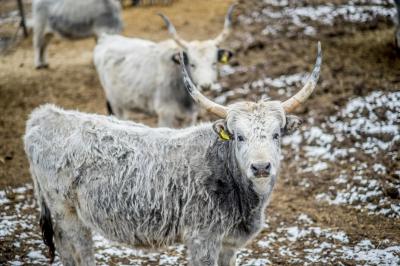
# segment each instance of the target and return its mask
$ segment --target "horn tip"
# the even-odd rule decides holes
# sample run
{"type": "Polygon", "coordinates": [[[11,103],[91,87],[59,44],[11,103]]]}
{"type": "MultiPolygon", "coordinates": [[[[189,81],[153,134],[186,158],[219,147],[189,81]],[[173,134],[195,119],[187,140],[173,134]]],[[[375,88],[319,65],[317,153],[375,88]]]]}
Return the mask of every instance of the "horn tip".
{"type": "Polygon", "coordinates": [[[165,18],[167,17],[163,14],[164,13],[159,12],[158,11],[157,15],[164,19],[165,18]]]}

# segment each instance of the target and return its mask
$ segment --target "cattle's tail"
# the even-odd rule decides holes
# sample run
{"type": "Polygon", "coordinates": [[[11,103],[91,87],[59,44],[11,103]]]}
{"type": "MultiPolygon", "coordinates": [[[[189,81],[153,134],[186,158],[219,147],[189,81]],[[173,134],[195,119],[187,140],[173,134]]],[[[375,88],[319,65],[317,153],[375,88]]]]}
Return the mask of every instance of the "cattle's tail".
{"type": "Polygon", "coordinates": [[[109,115],[114,115],[114,113],[111,106],[109,101],[107,101],[106,104],[107,110],[109,115]]]}
{"type": "Polygon", "coordinates": [[[38,191],[38,195],[39,195],[38,199],[40,206],[40,225],[42,233],[42,238],[44,242],[48,247],[48,251],[51,264],[54,260],[55,256],[55,248],[53,240],[53,236],[54,234],[50,211],[43,197],[40,192],[41,191],[38,191]]]}

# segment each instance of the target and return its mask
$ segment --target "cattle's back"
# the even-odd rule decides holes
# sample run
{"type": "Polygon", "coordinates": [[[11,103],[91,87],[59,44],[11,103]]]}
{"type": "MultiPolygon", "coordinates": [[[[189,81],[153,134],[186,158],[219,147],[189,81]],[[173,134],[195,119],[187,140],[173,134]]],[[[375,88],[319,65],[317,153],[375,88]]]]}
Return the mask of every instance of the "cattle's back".
{"type": "Polygon", "coordinates": [[[83,38],[100,34],[101,32],[118,33],[122,30],[122,22],[120,16],[121,7],[118,1],[112,0],[101,1],[93,0],[83,0],[79,1],[73,0],[60,0],[56,1],[42,0],[36,0],[33,7],[37,10],[43,9],[38,12],[47,12],[49,25],[52,30],[67,38],[83,38]]]}
{"type": "Polygon", "coordinates": [[[25,149],[32,167],[38,176],[38,181],[44,191],[56,191],[60,199],[75,207],[86,224],[111,239],[127,243],[150,246],[161,246],[179,240],[186,228],[210,224],[210,221],[201,221],[211,216],[197,215],[207,209],[212,209],[203,182],[211,173],[204,161],[208,146],[216,139],[210,124],[180,130],[163,128],[159,129],[152,129],[143,125],[98,115],[92,115],[71,111],[65,111],[52,105],[45,105],[35,110],[28,121],[25,138],[25,149]]]}
{"type": "Polygon", "coordinates": [[[105,91],[108,100],[114,105],[127,110],[134,109],[139,109],[151,113],[155,113],[155,102],[160,92],[166,90],[178,77],[175,72],[176,66],[171,59],[174,51],[172,48],[177,45],[172,42],[155,43],[145,40],[114,35],[103,35],[96,47],[94,53],[94,62],[102,85],[105,91]]]}

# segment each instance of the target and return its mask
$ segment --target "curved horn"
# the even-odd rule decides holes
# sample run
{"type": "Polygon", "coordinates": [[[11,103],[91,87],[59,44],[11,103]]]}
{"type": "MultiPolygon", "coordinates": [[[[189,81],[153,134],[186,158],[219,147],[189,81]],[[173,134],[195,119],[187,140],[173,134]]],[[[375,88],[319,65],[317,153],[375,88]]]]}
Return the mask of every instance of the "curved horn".
{"type": "Polygon", "coordinates": [[[167,27],[168,31],[176,43],[180,46],[185,49],[187,49],[188,45],[188,44],[186,41],[179,37],[175,28],[171,21],[168,18],[168,17],[161,13],[158,13],[158,14],[163,20],[167,27]]]}
{"type": "Polygon", "coordinates": [[[316,62],[314,66],[313,70],[306,83],[300,91],[299,91],[293,96],[289,99],[282,103],[284,109],[286,113],[290,113],[291,112],[307,100],[314,90],[319,77],[322,60],[321,44],[322,43],[318,42],[318,49],[316,62]]]}
{"type": "Polygon", "coordinates": [[[185,87],[193,99],[208,111],[222,118],[226,118],[227,114],[227,108],[224,106],[218,104],[210,100],[200,93],[196,86],[192,81],[188,73],[186,63],[184,59],[183,51],[182,53],[181,51],[179,58],[180,63],[182,71],[183,79],[185,87]]]}
{"type": "Polygon", "coordinates": [[[217,44],[218,44],[225,40],[230,33],[232,28],[232,15],[233,11],[237,4],[234,4],[230,6],[225,17],[224,27],[221,33],[214,39],[217,44]]]}

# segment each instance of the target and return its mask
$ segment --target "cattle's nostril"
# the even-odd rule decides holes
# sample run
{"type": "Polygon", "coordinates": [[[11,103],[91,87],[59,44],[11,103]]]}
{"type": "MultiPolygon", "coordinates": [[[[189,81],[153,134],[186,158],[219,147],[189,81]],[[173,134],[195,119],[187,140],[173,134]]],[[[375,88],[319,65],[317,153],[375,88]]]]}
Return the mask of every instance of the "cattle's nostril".
{"type": "Polygon", "coordinates": [[[258,168],[255,166],[257,165],[251,164],[251,169],[254,174],[256,174],[258,172],[258,168]]]}
{"type": "Polygon", "coordinates": [[[271,166],[272,165],[268,162],[269,163],[254,163],[250,165],[251,170],[255,176],[262,176],[269,175],[270,170],[271,166]]]}
{"type": "Polygon", "coordinates": [[[211,88],[211,84],[207,84],[209,83],[205,84],[202,84],[201,87],[203,90],[207,90],[211,88]]]}

